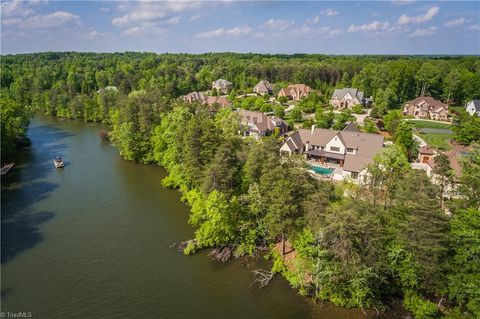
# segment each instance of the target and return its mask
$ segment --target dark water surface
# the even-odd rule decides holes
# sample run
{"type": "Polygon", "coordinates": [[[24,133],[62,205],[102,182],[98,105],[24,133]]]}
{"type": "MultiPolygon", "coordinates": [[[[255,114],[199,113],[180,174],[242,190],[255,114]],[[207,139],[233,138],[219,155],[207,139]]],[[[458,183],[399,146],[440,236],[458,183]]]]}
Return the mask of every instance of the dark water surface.
{"type": "MultiPolygon", "coordinates": [[[[166,172],[158,166],[143,166],[122,160],[115,149],[99,140],[98,133],[102,126],[72,121],[60,121],[52,117],[38,115],[32,120],[29,135],[33,145],[22,152],[14,170],[2,180],[1,254],[2,312],[32,312],[33,318],[286,318],[366,318],[361,312],[339,308],[327,303],[322,306],[298,294],[280,277],[275,278],[267,288],[260,289],[253,286],[251,272],[238,261],[222,264],[211,261],[204,252],[187,257],[168,246],[172,243],[191,238],[194,232],[187,223],[189,209],[180,202],[179,192],[161,187],[160,181],[166,172]],[[55,170],[52,160],[58,154],[63,155],[66,165],[64,169],[55,170]]],[[[391,311],[384,318],[398,317],[391,311]]]]}

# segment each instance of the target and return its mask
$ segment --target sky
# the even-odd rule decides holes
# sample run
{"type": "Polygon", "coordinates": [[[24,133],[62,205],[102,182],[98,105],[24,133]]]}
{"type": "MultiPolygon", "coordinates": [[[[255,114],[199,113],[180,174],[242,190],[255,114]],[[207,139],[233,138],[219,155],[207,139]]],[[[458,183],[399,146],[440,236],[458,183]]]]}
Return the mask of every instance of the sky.
{"type": "Polygon", "coordinates": [[[1,54],[8,54],[53,51],[122,52],[127,51],[145,51],[161,53],[247,52],[266,53],[373,54],[480,54],[480,1],[418,1],[406,0],[384,1],[175,1],[35,1],[1,0],[1,54]]]}

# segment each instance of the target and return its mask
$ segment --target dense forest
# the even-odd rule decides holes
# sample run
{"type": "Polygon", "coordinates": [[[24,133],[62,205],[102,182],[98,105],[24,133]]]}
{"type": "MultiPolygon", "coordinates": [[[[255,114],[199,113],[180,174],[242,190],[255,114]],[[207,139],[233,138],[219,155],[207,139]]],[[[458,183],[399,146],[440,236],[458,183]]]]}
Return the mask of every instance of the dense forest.
{"type": "MultiPolygon", "coordinates": [[[[409,128],[398,122],[398,110],[404,102],[418,96],[422,89],[430,96],[459,105],[470,99],[480,97],[480,59],[476,57],[399,57],[391,56],[333,57],[318,55],[205,54],[201,55],[136,53],[112,54],[74,53],[43,53],[1,57],[2,156],[6,147],[13,151],[13,144],[4,144],[4,127],[9,142],[24,136],[30,108],[61,117],[108,123],[111,127],[109,138],[125,159],[143,163],[155,163],[164,167],[169,174],[162,182],[165,186],[178,188],[191,208],[190,223],[195,229],[195,236],[184,249],[186,255],[207,247],[226,250],[239,257],[257,254],[259,247],[268,247],[273,264],[272,272],[282,273],[300,292],[319,300],[329,300],[338,305],[368,309],[384,309],[393,299],[402,298],[404,306],[418,318],[475,318],[480,316],[480,149],[473,144],[473,151],[462,161],[463,175],[456,199],[444,199],[442,185],[433,184],[425,173],[411,170],[404,140],[400,138],[378,155],[369,169],[371,176],[367,185],[335,184],[314,179],[305,171],[302,157],[282,158],[278,156],[281,139],[275,136],[257,140],[239,138],[240,123],[237,112],[227,108],[215,109],[199,104],[188,104],[176,98],[191,91],[209,89],[212,81],[222,77],[233,82],[236,93],[249,92],[260,79],[268,79],[279,88],[290,83],[304,83],[319,91],[323,96],[313,110],[323,107],[321,99],[329,96],[335,87],[357,87],[376,100],[375,111],[379,116],[386,115],[386,127],[396,132],[408,132],[409,128]],[[295,259],[288,263],[284,257],[286,243],[295,249],[295,259]],[[115,86],[117,90],[106,90],[106,86],[115,86]],[[451,214],[445,214],[445,204],[451,214]]],[[[436,173],[446,181],[452,178],[452,170],[441,156],[436,173]]],[[[478,139],[474,137],[464,141],[468,145],[478,139]]],[[[463,125],[463,133],[472,131],[463,125]]]]}

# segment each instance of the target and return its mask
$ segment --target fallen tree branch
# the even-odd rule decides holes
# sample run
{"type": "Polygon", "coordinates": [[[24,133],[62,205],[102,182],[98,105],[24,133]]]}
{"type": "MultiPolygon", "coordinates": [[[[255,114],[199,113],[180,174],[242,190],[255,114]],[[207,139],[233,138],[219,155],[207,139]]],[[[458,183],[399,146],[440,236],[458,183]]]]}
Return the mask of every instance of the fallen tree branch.
{"type": "Polygon", "coordinates": [[[273,278],[275,274],[267,270],[261,269],[257,269],[253,271],[252,271],[254,278],[254,282],[258,283],[260,288],[266,287],[273,278]]]}
{"type": "Polygon", "coordinates": [[[217,261],[225,262],[229,260],[233,255],[233,253],[235,249],[235,245],[227,245],[225,246],[221,246],[213,249],[209,254],[210,257],[217,261]]]}
{"type": "Polygon", "coordinates": [[[195,241],[193,238],[192,240],[184,241],[183,241],[179,243],[172,243],[170,246],[170,248],[174,248],[181,252],[183,252],[186,247],[191,243],[195,243],[195,241]]]}

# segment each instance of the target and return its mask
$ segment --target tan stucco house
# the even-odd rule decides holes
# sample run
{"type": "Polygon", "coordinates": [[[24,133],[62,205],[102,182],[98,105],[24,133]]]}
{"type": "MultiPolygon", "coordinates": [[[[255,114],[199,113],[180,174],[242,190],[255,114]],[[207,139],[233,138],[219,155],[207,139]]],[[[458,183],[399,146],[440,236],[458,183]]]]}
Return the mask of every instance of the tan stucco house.
{"type": "Polygon", "coordinates": [[[350,109],[356,105],[360,105],[364,107],[372,105],[372,99],[368,97],[368,99],[364,97],[364,93],[355,88],[345,88],[341,89],[335,89],[329,102],[330,105],[337,109],[346,109],[346,108],[350,109]]]}
{"type": "Polygon", "coordinates": [[[269,135],[275,132],[279,134],[285,134],[288,130],[288,126],[281,118],[273,116],[267,116],[266,114],[259,112],[244,110],[238,110],[238,112],[241,117],[241,121],[245,128],[243,135],[245,137],[251,137],[258,138],[269,135]]]}
{"type": "Polygon", "coordinates": [[[448,114],[448,107],[446,104],[431,97],[426,96],[422,96],[415,99],[406,103],[404,109],[403,113],[408,116],[412,116],[418,119],[429,119],[441,121],[449,121],[448,114]]]}
{"type": "Polygon", "coordinates": [[[291,100],[297,101],[304,97],[308,96],[312,90],[310,87],[304,84],[293,84],[281,89],[278,94],[278,97],[282,97],[282,96],[286,97],[291,100]]]}
{"type": "Polygon", "coordinates": [[[287,155],[296,154],[303,154],[309,159],[319,162],[321,166],[335,168],[335,174],[338,179],[350,178],[354,180],[361,180],[367,173],[366,169],[368,165],[373,162],[373,156],[383,149],[384,139],[383,135],[365,133],[354,131],[340,131],[316,128],[313,125],[311,129],[300,129],[287,138],[280,149],[281,154],[287,155]]]}

